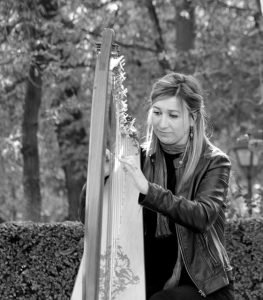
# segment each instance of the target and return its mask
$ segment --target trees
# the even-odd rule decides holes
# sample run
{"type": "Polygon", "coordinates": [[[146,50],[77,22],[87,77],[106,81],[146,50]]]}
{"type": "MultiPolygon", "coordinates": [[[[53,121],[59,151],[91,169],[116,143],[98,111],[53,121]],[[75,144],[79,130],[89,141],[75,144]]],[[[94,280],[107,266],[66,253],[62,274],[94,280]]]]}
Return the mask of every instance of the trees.
{"type": "MultiPolygon", "coordinates": [[[[25,179],[28,173],[19,151],[23,149],[24,157],[27,151],[22,146],[22,119],[28,122],[33,113],[26,117],[25,99],[39,105],[39,111],[35,110],[35,127],[35,153],[39,152],[39,167],[35,156],[36,167],[32,174],[36,177],[39,168],[39,190],[33,198],[38,204],[37,212],[42,206],[42,214],[47,214],[49,220],[75,219],[77,214],[78,196],[86,175],[89,122],[95,61],[96,57],[95,42],[100,40],[100,35],[104,27],[113,27],[116,33],[116,39],[126,60],[126,82],[130,114],[137,116],[137,124],[140,128],[147,109],[147,98],[152,82],[169,70],[195,73],[203,82],[204,87],[207,91],[206,104],[213,117],[214,140],[227,150],[233,144],[237,136],[247,131],[262,127],[263,114],[262,103],[262,15],[259,1],[195,1],[184,0],[176,1],[168,0],[120,1],[114,0],[102,1],[70,0],[56,1],[7,1],[0,0],[1,27],[0,40],[1,93],[0,97],[1,113],[1,166],[0,171],[3,178],[0,191],[1,205],[6,208],[8,218],[20,218],[25,201],[21,191],[23,172],[25,179]],[[29,86],[39,96],[35,99],[29,96],[29,86]],[[39,81],[38,85],[31,84],[33,76],[39,81]]],[[[29,183],[30,191],[36,185],[29,183]]],[[[30,144],[34,140],[29,138],[30,144]]]]}

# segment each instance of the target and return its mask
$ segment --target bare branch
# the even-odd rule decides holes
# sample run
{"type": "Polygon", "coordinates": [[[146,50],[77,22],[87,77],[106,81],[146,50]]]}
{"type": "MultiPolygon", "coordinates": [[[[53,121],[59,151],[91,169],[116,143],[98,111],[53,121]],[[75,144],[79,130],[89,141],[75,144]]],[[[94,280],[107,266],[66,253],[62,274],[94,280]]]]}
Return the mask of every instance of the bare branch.
{"type": "Polygon", "coordinates": [[[239,11],[244,11],[242,12],[250,11],[250,9],[246,8],[240,7],[233,5],[228,4],[224,1],[218,0],[217,3],[219,5],[222,7],[223,7],[234,10],[239,11]]]}
{"type": "Polygon", "coordinates": [[[143,45],[134,43],[132,44],[128,44],[117,41],[116,42],[117,44],[124,48],[129,48],[136,49],[140,50],[145,51],[156,53],[158,52],[157,49],[154,49],[150,47],[147,47],[143,45]]]}
{"type": "Polygon", "coordinates": [[[117,0],[108,0],[110,1],[106,1],[102,3],[90,3],[90,1],[83,1],[83,5],[88,9],[94,10],[98,10],[104,7],[105,7],[110,4],[117,3],[117,5],[119,1],[117,0]]]}
{"type": "MultiPolygon", "coordinates": [[[[122,47],[128,49],[128,48],[142,50],[142,51],[146,51],[156,53],[158,53],[158,50],[151,47],[143,46],[145,45],[140,44],[132,43],[134,44],[129,44],[116,40],[116,43],[122,47]]],[[[101,34],[99,34],[96,30],[94,31],[89,31],[87,32],[89,35],[99,39],[100,37],[101,39],[101,34]]],[[[86,39],[87,41],[87,38],[86,39]]]]}

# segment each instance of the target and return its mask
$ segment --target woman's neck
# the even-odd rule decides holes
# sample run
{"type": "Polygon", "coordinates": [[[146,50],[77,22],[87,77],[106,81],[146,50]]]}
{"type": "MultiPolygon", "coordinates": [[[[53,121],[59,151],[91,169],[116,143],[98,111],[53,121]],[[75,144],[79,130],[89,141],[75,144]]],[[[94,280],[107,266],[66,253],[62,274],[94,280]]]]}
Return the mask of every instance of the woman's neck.
{"type": "Polygon", "coordinates": [[[169,154],[179,154],[184,152],[186,147],[186,144],[180,145],[176,144],[178,143],[170,144],[165,144],[161,142],[160,143],[161,149],[165,152],[169,154]]]}

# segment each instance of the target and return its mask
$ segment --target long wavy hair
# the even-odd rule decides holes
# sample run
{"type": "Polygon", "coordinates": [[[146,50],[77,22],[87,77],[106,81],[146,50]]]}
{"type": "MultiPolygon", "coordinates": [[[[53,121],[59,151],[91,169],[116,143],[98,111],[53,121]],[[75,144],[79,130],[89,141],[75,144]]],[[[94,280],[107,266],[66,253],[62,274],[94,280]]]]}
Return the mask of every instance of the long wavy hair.
{"type": "MultiPolygon", "coordinates": [[[[184,184],[191,178],[201,156],[203,147],[205,141],[210,144],[209,140],[206,133],[207,116],[206,116],[204,104],[204,93],[198,80],[194,76],[177,73],[170,73],[159,79],[153,86],[150,96],[150,108],[148,114],[145,141],[142,145],[146,152],[146,159],[145,166],[147,166],[147,159],[149,165],[149,159],[150,155],[159,151],[160,145],[158,139],[153,131],[152,120],[152,104],[160,100],[175,96],[180,102],[184,117],[188,114],[194,119],[193,132],[193,139],[188,140],[186,148],[187,158],[183,175],[177,187],[177,192],[181,189],[184,184]]],[[[145,174],[148,180],[150,176],[144,167],[145,174]]]]}

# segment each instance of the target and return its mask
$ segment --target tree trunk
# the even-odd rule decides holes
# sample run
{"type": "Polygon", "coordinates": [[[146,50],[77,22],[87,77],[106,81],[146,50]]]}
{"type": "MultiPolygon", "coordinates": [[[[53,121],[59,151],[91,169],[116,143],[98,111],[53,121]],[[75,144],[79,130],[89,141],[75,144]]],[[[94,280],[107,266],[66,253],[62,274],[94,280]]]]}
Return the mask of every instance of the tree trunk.
{"type": "Polygon", "coordinates": [[[38,70],[37,66],[31,65],[30,67],[24,104],[24,110],[22,128],[22,154],[24,163],[23,172],[23,182],[25,202],[25,208],[24,219],[34,221],[36,222],[41,220],[41,199],[39,177],[39,163],[38,140],[37,136],[38,128],[38,115],[41,103],[42,80],[40,72],[38,70]]]}
{"type": "MultiPolygon", "coordinates": [[[[79,200],[81,191],[85,181],[86,172],[84,173],[82,169],[86,169],[86,162],[82,161],[81,158],[76,155],[76,153],[72,153],[72,149],[76,149],[83,148],[83,143],[85,143],[86,133],[83,126],[74,126],[74,122],[79,122],[82,118],[82,113],[77,110],[70,112],[68,110],[68,117],[66,117],[57,124],[56,130],[57,134],[57,138],[60,150],[62,161],[62,167],[64,171],[65,175],[65,183],[67,192],[68,204],[68,213],[67,220],[78,220],[79,218],[78,212],[79,208],[79,200]]],[[[84,148],[89,147],[86,144],[84,148]]]]}
{"type": "Polygon", "coordinates": [[[73,167],[72,164],[69,164],[63,167],[65,174],[66,182],[66,186],[68,197],[68,213],[67,220],[72,220],[70,221],[79,220],[79,215],[80,195],[81,191],[83,187],[84,181],[84,179],[77,179],[74,175],[72,171],[73,167]]]}
{"type": "Polygon", "coordinates": [[[194,7],[191,0],[183,0],[185,1],[181,1],[180,5],[176,6],[176,47],[178,51],[189,51],[189,50],[194,48],[195,36],[195,22],[194,7]]]}
{"type": "Polygon", "coordinates": [[[178,2],[176,0],[174,3],[176,11],[176,47],[178,55],[180,59],[176,61],[175,70],[177,72],[187,73],[191,72],[191,66],[189,62],[191,61],[191,54],[190,50],[195,48],[195,15],[194,8],[193,4],[191,0],[182,0],[178,2]]]}

